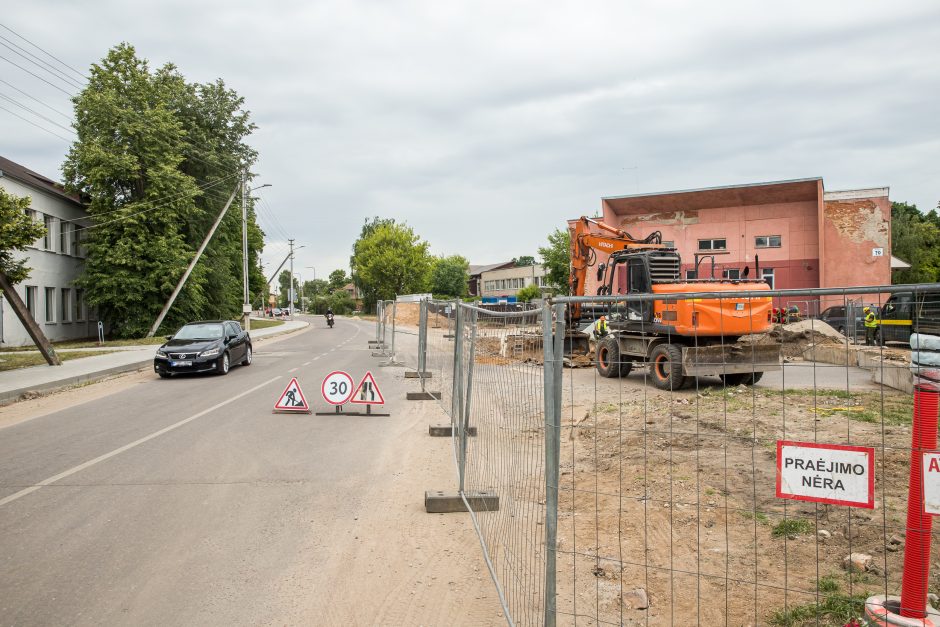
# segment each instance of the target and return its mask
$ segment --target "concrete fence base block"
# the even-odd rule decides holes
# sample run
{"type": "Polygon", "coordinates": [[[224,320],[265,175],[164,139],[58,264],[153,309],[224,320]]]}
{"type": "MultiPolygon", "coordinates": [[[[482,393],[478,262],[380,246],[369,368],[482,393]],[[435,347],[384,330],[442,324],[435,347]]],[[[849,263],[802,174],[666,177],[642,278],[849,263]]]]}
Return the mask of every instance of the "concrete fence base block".
{"type": "Polygon", "coordinates": [[[393,359],[389,359],[389,361],[383,362],[378,364],[379,367],[404,367],[404,363],[393,359]]]}
{"type": "MultiPolygon", "coordinates": [[[[433,437],[452,437],[453,433],[453,427],[449,424],[442,424],[438,425],[429,425],[429,435],[433,437]]],[[[468,429],[468,435],[474,437],[477,435],[477,428],[471,425],[468,429]]]]}
{"type": "Polygon", "coordinates": [[[441,400],[441,392],[422,392],[419,391],[415,392],[406,392],[406,400],[441,400]]]}
{"type": "Polygon", "coordinates": [[[373,357],[388,357],[387,353],[381,352],[372,352],[371,355],[373,357]]]}
{"type": "Polygon", "coordinates": [[[428,372],[408,371],[403,374],[406,379],[432,379],[432,373],[428,372]]]}
{"type": "Polygon", "coordinates": [[[900,615],[900,597],[880,595],[876,595],[868,598],[865,603],[864,624],[872,626],[923,627],[932,627],[940,625],[940,613],[929,605],[925,608],[926,618],[908,618],[900,615]]]}
{"type": "MultiPolygon", "coordinates": [[[[429,490],[425,492],[425,507],[427,513],[448,513],[465,512],[467,509],[461,496],[457,491],[451,492],[429,490]]],[[[465,493],[466,499],[473,511],[499,511],[499,499],[496,493],[487,491],[465,493]]]]}
{"type": "Polygon", "coordinates": [[[451,334],[445,334],[443,337],[446,339],[454,339],[455,337],[455,335],[451,334]]]}

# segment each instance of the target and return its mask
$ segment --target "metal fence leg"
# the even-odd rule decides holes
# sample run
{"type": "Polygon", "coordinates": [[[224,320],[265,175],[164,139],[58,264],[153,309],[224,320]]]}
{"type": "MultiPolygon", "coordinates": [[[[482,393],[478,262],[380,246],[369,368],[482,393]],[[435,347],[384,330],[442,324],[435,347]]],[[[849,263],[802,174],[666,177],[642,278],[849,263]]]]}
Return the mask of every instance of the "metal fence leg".
{"type": "MultiPolygon", "coordinates": [[[[379,364],[380,367],[388,367],[403,366],[404,364],[396,359],[395,345],[396,327],[397,300],[392,302],[392,321],[391,319],[392,331],[391,344],[388,355],[388,361],[379,364]]],[[[386,322],[385,326],[387,330],[388,323],[386,322]]]]}
{"type": "Polygon", "coordinates": [[[548,627],[554,627],[556,623],[556,573],[559,473],[561,397],[562,389],[562,366],[564,339],[564,315],[565,305],[559,304],[551,307],[546,303],[543,307],[543,354],[545,433],[545,570],[544,625],[548,627]],[[554,340],[552,314],[553,309],[555,314],[554,340]]]}
{"type": "MultiPolygon", "coordinates": [[[[439,400],[442,392],[427,392],[425,379],[432,378],[432,374],[427,370],[428,334],[428,300],[421,300],[419,308],[418,353],[418,366],[416,372],[405,372],[405,378],[419,378],[421,382],[421,390],[417,392],[406,392],[406,400],[439,400]]],[[[429,425],[429,434],[433,436],[451,437],[450,428],[442,425],[429,425]]]]}
{"type": "Polygon", "coordinates": [[[459,429],[461,470],[459,490],[461,494],[465,494],[465,471],[467,455],[467,440],[469,435],[470,425],[470,413],[472,393],[473,370],[475,351],[476,327],[477,312],[470,310],[470,348],[468,357],[466,389],[466,396],[462,398],[463,402],[463,414],[459,421],[461,425],[459,429]]]}

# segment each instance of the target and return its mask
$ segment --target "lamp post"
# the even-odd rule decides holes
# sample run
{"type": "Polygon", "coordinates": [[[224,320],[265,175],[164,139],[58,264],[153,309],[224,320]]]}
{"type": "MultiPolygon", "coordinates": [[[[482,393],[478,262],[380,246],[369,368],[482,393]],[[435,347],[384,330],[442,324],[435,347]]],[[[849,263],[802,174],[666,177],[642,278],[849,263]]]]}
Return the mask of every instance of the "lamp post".
{"type": "Polygon", "coordinates": [[[271,184],[265,184],[250,190],[247,187],[247,168],[242,171],[242,235],[243,257],[243,318],[242,323],[245,330],[250,330],[250,315],[252,308],[250,301],[248,274],[248,248],[247,225],[247,196],[249,191],[271,186],[271,184]]]}

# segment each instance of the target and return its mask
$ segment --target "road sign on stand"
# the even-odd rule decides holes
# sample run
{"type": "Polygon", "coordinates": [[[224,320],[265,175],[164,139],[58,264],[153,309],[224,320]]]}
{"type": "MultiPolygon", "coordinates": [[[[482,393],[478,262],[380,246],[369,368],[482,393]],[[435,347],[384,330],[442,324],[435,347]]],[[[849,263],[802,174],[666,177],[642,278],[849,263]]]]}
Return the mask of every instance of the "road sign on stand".
{"type": "Polygon", "coordinates": [[[292,378],[290,382],[274,406],[274,413],[311,413],[310,409],[299,385],[297,378],[292,378]]]}
{"type": "Polygon", "coordinates": [[[350,401],[355,404],[378,405],[384,405],[385,401],[371,372],[367,372],[358,385],[350,401]]]}
{"type": "Polygon", "coordinates": [[[868,447],[824,444],[807,442],[777,441],[777,472],[776,497],[873,509],[874,505],[874,448],[868,447]]]}
{"type": "Polygon", "coordinates": [[[333,371],[324,378],[321,388],[321,392],[324,399],[327,403],[338,407],[348,402],[354,390],[352,377],[348,373],[341,371],[333,371]]]}

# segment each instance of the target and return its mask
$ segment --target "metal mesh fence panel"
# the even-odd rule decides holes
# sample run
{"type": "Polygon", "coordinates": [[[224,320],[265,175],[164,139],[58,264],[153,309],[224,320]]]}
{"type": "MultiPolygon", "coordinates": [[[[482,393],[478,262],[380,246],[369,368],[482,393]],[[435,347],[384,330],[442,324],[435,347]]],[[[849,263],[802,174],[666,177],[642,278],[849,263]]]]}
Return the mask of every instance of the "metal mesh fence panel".
{"type": "Polygon", "coordinates": [[[545,579],[545,433],[542,310],[514,311],[490,311],[460,303],[457,322],[458,368],[456,387],[458,416],[454,440],[461,491],[479,536],[489,568],[510,623],[520,625],[537,625],[543,622],[545,579]],[[473,498],[480,495],[498,496],[498,508],[492,500],[473,498]]]}
{"type": "MultiPolygon", "coordinates": [[[[912,464],[921,451],[912,447],[913,386],[906,338],[931,319],[924,313],[938,296],[903,301],[916,316],[892,318],[887,296],[904,291],[904,287],[857,290],[792,290],[764,295],[673,294],[666,297],[606,297],[592,311],[606,314],[611,334],[596,340],[578,336],[589,348],[582,359],[566,346],[565,365],[562,378],[555,616],[559,624],[618,624],[843,625],[862,618],[868,597],[900,595],[906,545],[912,542],[911,519],[906,517],[912,464]],[[773,323],[776,299],[858,309],[849,301],[878,308],[883,319],[865,345],[864,325],[858,344],[814,317],[773,323]],[[862,468],[844,461],[846,455],[872,463],[862,468]]],[[[511,447],[508,433],[498,445],[515,459],[486,470],[487,483],[496,484],[521,469],[531,455],[511,447]]],[[[527,415],[528,400],[504,394],[489,391],[485,416],[527,415]]],[[[937,533],[919,529],[921,563],[939,549],[937,533]]],[[[487,381],[515,381],[514,364],[493,364],[487,381]]],[[[936,404],[928,417],[936,444],[936,404]]],[[[571,311],[588,299],[562,299],[571,311]]],[[[936,571],[928,591],[940,592],[936,571]]],[[[535,466],[524,471],[540,477],[546,471],[535,466]]]]}

